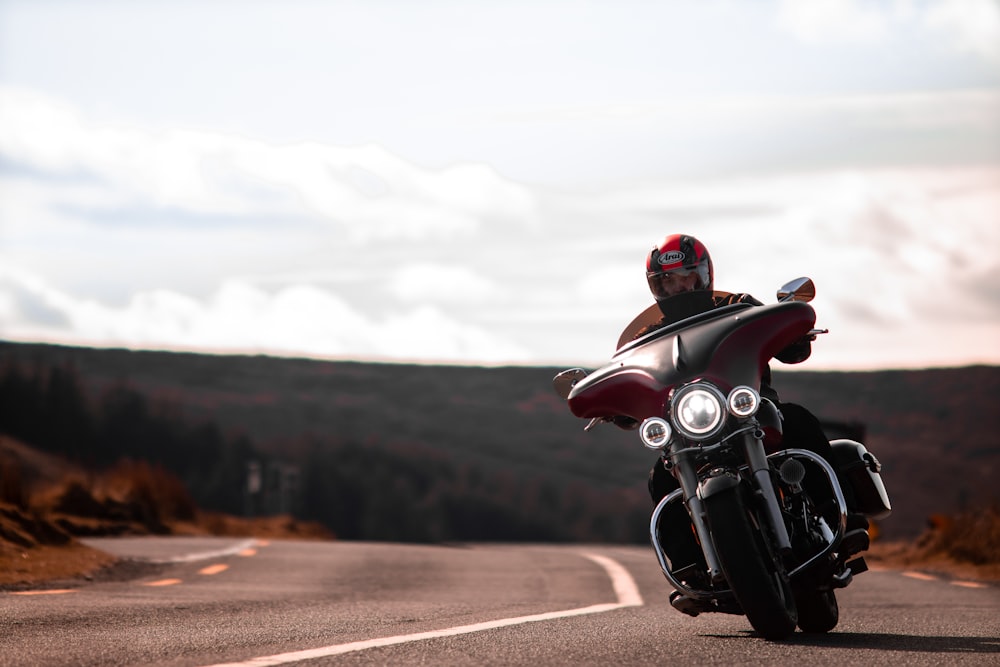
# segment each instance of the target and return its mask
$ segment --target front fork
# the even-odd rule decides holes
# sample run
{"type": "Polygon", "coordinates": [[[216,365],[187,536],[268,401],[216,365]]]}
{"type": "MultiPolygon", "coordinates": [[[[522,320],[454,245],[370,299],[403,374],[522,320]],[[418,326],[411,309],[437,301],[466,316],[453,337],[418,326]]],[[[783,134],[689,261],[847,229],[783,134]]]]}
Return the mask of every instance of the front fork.
{"type": "Polygon", "coordinates": [[[743,444],[745,457],[751,474],[754,480],[754,492],[758,494],[762,511],[761,517],[769,530],[779,554],[786,555],[791,551],[791,541],[778,502],[778,496],[773,484],[770,467],[766,456],[763,442],[764,432],[758,429],[745,435],[743,444]]]}

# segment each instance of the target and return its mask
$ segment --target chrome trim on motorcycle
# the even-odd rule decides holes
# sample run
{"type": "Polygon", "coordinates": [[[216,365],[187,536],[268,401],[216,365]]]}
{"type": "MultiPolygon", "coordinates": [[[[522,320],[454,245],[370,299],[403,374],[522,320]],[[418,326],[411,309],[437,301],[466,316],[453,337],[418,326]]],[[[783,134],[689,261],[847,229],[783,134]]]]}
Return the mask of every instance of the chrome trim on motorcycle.
{"type": "Polygon", "coordinates": [[[727,398],[727,405],[729,410],[732,415],[738,418],[748,418],[753,416],[759,408],[761,403],[761,398],[758,392],[754,388],[743,385],[735,388],[730,392],[727,398]]]}
{"type": "MultiPolygon", "coordinates": [[[[838,507],[838,518],[835,526],[831,527],[824,522],[822,531],[827,543],[821,550],[788,572],[788,577],[794,577],[827,558],[838,546],[846,531],[847,509],[846,502],[835,472],[831,465],[818,455],[808,450],[790,448],[767,455],[767,459],[779,461],[784,458],[799,457],[804,458],[817,465],[826,475],[838,507]]],[[[684,489],[676,489],[663,498],[654,509],[650,521],[649,531],[651,543],[664,576],[672,586],[683,594],[696,599],[710,599],[731,594],[728,589],[715,589],[708,591],[692,588],[676,578],[671,571],[666,554],[660,543],[658,528],[660,515],[671,502],[680,502],[684,489]]],[[[706,551],[706,561],[716,558],[714,551],[710,546],[706,551]]],[[[693,501],[701,508],[697,497],[693,501]]],[[[750,470],[747,465],[743,469],[750,470]]],[[[698,527],[692,516],[693,523],[698,527]]],[[[711,545],[710,537],[707,544],[711,545]]]]}
{"type": "Polygon", "coordinates": [[[644,420],[640,427],[640,439],[645,447],[655,450],[661,450],[668,445],[672,436],[672,429],[669,423],[665,419],[658,417],[652,417],[644,420]]]}
{"type": "Polygon", "coordinates": [[[794,456],[805,458],[819,466],[826,474],[838,506],[839,521],[827,546],[808,560],[788,572],[790,578],[806,570],[815,563],[825,558],[835,549],[846,532],[847,510],[846,502],[835,471],[831,465],[819,455],[807,450],[790,448],[770,454],[767,459],[777,459],[794,456]]]}
{"type": "Polygon", "coordinates": [[[679,388],[670,399],[670,413],[671,421],[682,435],[692,440],[699,441],[708,440],[714,437],[725,427],[727,413],[726,398],[715,385],[705,382],[693,382],[679,388]]]}
{"type": "Polygon", "coordinates": [[[727,435],[722,439],[716,443],[711,445],[700,445],[671,450],[672,455],[675,456],[690,453],[696,453],[702,455],[708,454],[726,445],[727,441],[737,436],[757,430],[758,426],[755,424],[751,424],[727,435]]]}
{"type": "MultiPolygon", "coordinates": [[[[655,507],[650,520],[650,540],[664,576],[675,589],[692,598],[707,600],[732,593],[727,589],[721,589],[709,591],[692,588],[676,578],[671,571],[666,554],[660,543],[658,532],[659,519],[662,512],[671,502],[679,502],[684,489],[676,489],[664,497],[655,507]]],[[[709,549],[711,560],[715,560],[714,550],[709,549]]],[[[709,553],[705,553],[707,560],[709,557],[709,553]]],[[[718,571],[718,564],[714,570],[718,571]]]]}

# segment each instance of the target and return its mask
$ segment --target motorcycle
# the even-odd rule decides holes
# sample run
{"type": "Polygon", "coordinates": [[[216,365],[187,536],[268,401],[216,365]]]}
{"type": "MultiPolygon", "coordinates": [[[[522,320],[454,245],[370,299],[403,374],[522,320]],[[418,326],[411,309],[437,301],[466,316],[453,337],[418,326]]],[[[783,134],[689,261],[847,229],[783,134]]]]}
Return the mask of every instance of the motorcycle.
{"type": "Polygon", "coordinates": [[[650,540],[664,576],[674,589],[669,601],[678,611],[694,616],[708,611],[745,615],[756,632],[772,641],[789,637],[797,626],[804,632],[829,632],[840,620],[836,593],[868,568],[860,554],[869,548],[868,527],[850,527],[848,519],[858,514],[871,519],[883,519],[892,511],[876,458],[861,442],[845,439],[832,440],[833,461],[782,440],[782,417],[776,404],[758,393],[768,362],[794,341],[828,332],[815,328],[814,281],[801,277],[778,290],[776,303],[765,305],[737,303],[715,307],[716,300],[728,293],[707,291],[682,293],[651,306],[627,326],[609,363],[590,373],[578,367],[556,374],[552,384],[574,415],[590,420],[585,431],[600,423],[637,424],[641,442],[659,454],[678,485],[655,506],[649,522],[650,540]],[[670,557],[672,546],[694,537],[694,563],[670,557]],[[671,512],[682,520],[681,531],[663,526],[671,512]],[[645,326],[663,318],[666,325],[636,337],[645,326]]]}

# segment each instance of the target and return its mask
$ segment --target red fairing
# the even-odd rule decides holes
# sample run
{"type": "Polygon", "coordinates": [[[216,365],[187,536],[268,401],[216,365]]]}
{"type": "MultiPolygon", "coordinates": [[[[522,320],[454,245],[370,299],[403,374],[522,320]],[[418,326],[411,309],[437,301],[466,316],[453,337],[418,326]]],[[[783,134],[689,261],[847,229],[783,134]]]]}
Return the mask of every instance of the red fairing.
{"type": "MultiPolygon", "coordinates": [[[[759,388],[763,373],[770,360],[789,345],[807,334],[815,325],[815,311],[806,304],[797,302],[796,307],[787,307],[777,311],[772,310],[767,316],[748,322],[721,341],[711,359],[706,375],[727,392],[737,385],[747,385],[759,388]]],[[[760,312],[756,309],[750,313],[760,312]]]]}
{"type": "Polygon", "coordinates": [[[662,385],[647,373],[637,369],[630,369],[611,374],[590,385],[589,390],[569,399],[568,404],[571,411],[575,416],[590,419],[618,415],[628,415],[640,420],[646,416],[663,414],[669,388],[662,385]]]}
{"type": "Polygon", "coordinates": [[[742,384],[759,389],[763,372],[771,358],[793,342],[808,334],[815,321],[815,313],[807,303],[788,302],[773,305],[719,308],[654,332],[622,347],[608,364],[585,377],[572,389],[567,400],[572,414],[584,418],[602,418],[624,415],[640,421],[650,416],[663,416],[672,388],[698,379],[711,382],[725,393],[742,384]]]}

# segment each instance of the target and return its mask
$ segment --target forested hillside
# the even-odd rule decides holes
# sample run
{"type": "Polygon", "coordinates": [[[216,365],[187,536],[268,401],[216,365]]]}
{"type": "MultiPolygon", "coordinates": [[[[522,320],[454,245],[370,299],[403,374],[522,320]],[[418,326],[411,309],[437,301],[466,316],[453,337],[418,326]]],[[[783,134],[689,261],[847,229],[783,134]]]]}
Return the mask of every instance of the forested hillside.
{"type": "MultiPolygon", "coordinates": [[[[0,343],[0,432],[91,466],[107,466],[124,457],[163,463],[186,483],[196,501],[205,508],[247,514],[288,507],[300,518],[320,520],[341,538],[429,541],[498,539],[519,540],[644,541],[649,505],[644,482],[653,457],[633,434],[606,425],[587,433],[550,389],[555,368],[491,368],[384,364],[111,350],[0,343]]],[[[999,420],[991,399],[1000,388],[1000,367],[857,373],[776,372],[775,383],[784,399],[805,403],[824,419],[866,429],[868,446],[880,457],[895,511],[882,527],[885,536],[914,536],[922,530],[928,515],[999,500],[992,478],[1000,467],[999,420]]]]}

